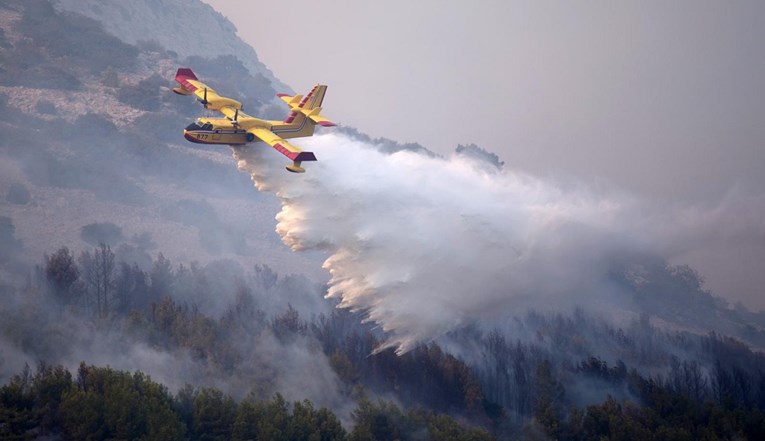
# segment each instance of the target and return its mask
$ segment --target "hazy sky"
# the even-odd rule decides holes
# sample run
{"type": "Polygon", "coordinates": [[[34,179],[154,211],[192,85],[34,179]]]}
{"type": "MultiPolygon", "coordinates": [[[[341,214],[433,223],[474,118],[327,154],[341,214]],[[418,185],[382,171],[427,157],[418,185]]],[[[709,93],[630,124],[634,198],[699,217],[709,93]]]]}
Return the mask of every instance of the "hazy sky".
{"type": "Polygon", "coordinates": [[[371,135],[418,142],[439,153],[448,154],[460,143],[475,143],[499,155],[509,167],[526,170],[545,178],[582,181],[613,191],[630,192],[654,207],[681,210],[698,225],[699,242],[707,241],[706,249],[678,251],[681,260],[700,268],[714,290],[763,308],[759,286],[765,285],[765,25],[765,1],[678,0],[674,1],[500,1],[398,0],[373,2],[353,0],[276,2],[244,0],[204,0],[228,17],[278,78],[302,93],[319,81],[329,85],[324,112],[338,122],[355,127],[371,135]]]}
{"type": "Polygon", "coordinates": [[[459,143],[475,143],[500,155],[508,165],[541,174],[568,175],[588,180],[607,179],[628,190],[655,197],[714,202],[732,186],[758,194],[765,193],[765,25],[765,1],[615,1],[556,2],[401,0],[375,2],[352,0],[279,2],[242,0],[205,0],[229,18],[276,76],[302,93],[318,81],[330,85],[324,108],[334,119],[373,135],[418,142],[439,153],[448,153],[459,143]]]}

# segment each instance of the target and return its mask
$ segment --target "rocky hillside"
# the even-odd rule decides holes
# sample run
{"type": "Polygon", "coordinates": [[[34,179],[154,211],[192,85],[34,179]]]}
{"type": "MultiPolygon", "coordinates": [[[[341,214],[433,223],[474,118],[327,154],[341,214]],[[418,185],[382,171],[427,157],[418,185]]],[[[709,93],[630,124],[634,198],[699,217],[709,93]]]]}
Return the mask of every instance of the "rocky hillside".
{"type": "Polygon", "coordinates": [[[238,37],[236,28],[228,19],[200,0],[134,0],[127,2],[112,0],[56,0],[55,5],[59,10],[75,12],[99,21],[107,32],[130,44],[149,41],[157,42],[165,48],[173,51],[181,57],[200,56],[213,58],[222,55],[231,55],[240,60],[253,76],[260,74],[269,80],[278,89],[287,91],[289,88],[278,80],[266,66],[260,62],[255,51],[238,37]]]}
{"type": "MultiPolygon", "coordinates": [[[[189,64],[223,92],[242,100],[250,108],[280,116],[283,111],[272,104],[275,88],[261,73],[252,73],[241,60],[230,55],[215,58],[185,57],[154,42],[128,43],[106,32],[102,23],[79,14],[55,9],[48,0],[11,0],[0,5],[0,122],[4,135],[0,141],[0,217],[7,226],[0,239],[22,244],[16,257],[34,263],[64,244],[79,253],[103,238],[85,235],[85,226],[105,226],[120,233],[108,239],[114,248],[139,248],[155,254],[160,250],[175,262],[232,259],[247,267],[262,262],[285,272],[308,272],[323,278],[317,258],[293,255],[273,232],[278,203],[272,196],[257,193],[247,175],[238,171],[227,147],[200,148],[183,140],[182,128],[205,111],[191,99],[171,93],[176,67],[189,64]]],[[[192,25],[185,22],[174,22],[179,27],[192,25]]]]}

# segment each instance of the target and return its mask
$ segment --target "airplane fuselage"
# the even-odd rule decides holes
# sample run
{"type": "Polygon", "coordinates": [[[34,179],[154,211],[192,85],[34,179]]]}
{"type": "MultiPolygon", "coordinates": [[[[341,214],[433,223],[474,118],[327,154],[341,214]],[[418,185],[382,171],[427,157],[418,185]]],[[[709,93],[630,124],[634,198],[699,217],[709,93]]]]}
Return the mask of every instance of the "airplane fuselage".
{"type": "MultiPolygon", "coordinates": [[[[242,145],[259,140],[255,136],[237,125],[233,125],[231,120],[226,118],[204,118],[199,118],[184,129],[184,137],[191,142],[203,144],[242,145]]],[[[286,124],[281,121],[262,120],[248,117],[246,127],[261,127],[271,131],[284,139],[311,136],[314,131],[314,125],[307,123],[307,118],[302,118],[301,124],[297,125],[286,124]]]]}
{"type": "Polygon", "coordinates": [[[184,136],[188,141],[196,143],[205,144],[242,145],[255,141],[255,136],[244,130],[233,127],[229,121],[225,120],[228,124],[215,124],[214,120],[200,119],[196,122],[191,124],[184,129],[184,136]]]}

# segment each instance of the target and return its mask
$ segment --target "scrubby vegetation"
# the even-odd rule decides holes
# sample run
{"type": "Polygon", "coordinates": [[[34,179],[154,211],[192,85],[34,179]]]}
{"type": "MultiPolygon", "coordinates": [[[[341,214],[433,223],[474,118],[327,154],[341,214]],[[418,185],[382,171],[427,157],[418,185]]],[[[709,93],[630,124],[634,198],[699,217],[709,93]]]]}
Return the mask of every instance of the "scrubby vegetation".
{"type": "Polygon", "coordinates": [[[556,439],[755,439],[765,428],[765,358],[734,339],[715,335],[702,336],[657,330],[646,316],[627,327],[615,327],[580,310],[570,315],[532,313],[515,319],[512,329],[483,330],[472,326],[398,356],[390,349],[379,350],[386,336],[360,320],[364,316],[337,309],[301,313],[289,303],[268,303],[270,299],[318,292],[260,266],[229,281],[215,266],[175,266],[160,254],[149,271],[116,258],[110,248],[103,245],[76,257],[64,247],[48,256],[20,295],[27,307],[18,310],[12,302],[0,310],[0,336],[25,352],[50,363],[14,375],[0,391],[0,428],[8,439],[56,433],[75,440],[90,436],[211,439],[315,439],[387,440],[402,439],[533,439],[541,433],[556,439]],[[79,346],[84,335],[98,335],[115,345],[106,351],[128,352],[138,344],[177,359],[181,371],[195,365],[207,380],[171,391],[142,373],[82,364],[75,375],[55,362],[69,353],[89,353],[79,346]],[[299,399],[289,404],[272,385],[281,378],[274,351],[284,356],[292,350],[305,351],[312,361],[290,361],[290,367],[307,362],[325,390],[320,395],[339,394],[332,407],[317,409],[312,402],[299,399]],[[231,299],[227,306],[204,305],[205,295],[231,299]],[[213,377],[216,383],[237,383],[227,391],[203,385],[213,377]],[[321,359],[332,372],[331,377],[321,376],[321,359]],[[529,340],[510,336],[533,335],[529,340]]]}
{"type": "Polygon", "coordinates": [[[26,205],[31,199],[31,195],[28,190],[23,184],[19,183],[14,183],[9,186],[6,196],[6,201],[13,204],[22,205],[26,205]]]}

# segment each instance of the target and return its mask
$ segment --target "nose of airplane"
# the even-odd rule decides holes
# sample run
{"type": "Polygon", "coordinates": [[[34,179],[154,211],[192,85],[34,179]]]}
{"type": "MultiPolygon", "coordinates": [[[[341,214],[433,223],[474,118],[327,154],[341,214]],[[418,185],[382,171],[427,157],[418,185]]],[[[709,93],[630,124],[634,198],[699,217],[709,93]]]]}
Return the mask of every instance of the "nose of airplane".
{"type": "Polygon", "coordinates": [[[201,143],[201,141],[190,132],[188,130],[184,130],[184,135],[185,139],[191,142],[197,143],[201,143]]]}

